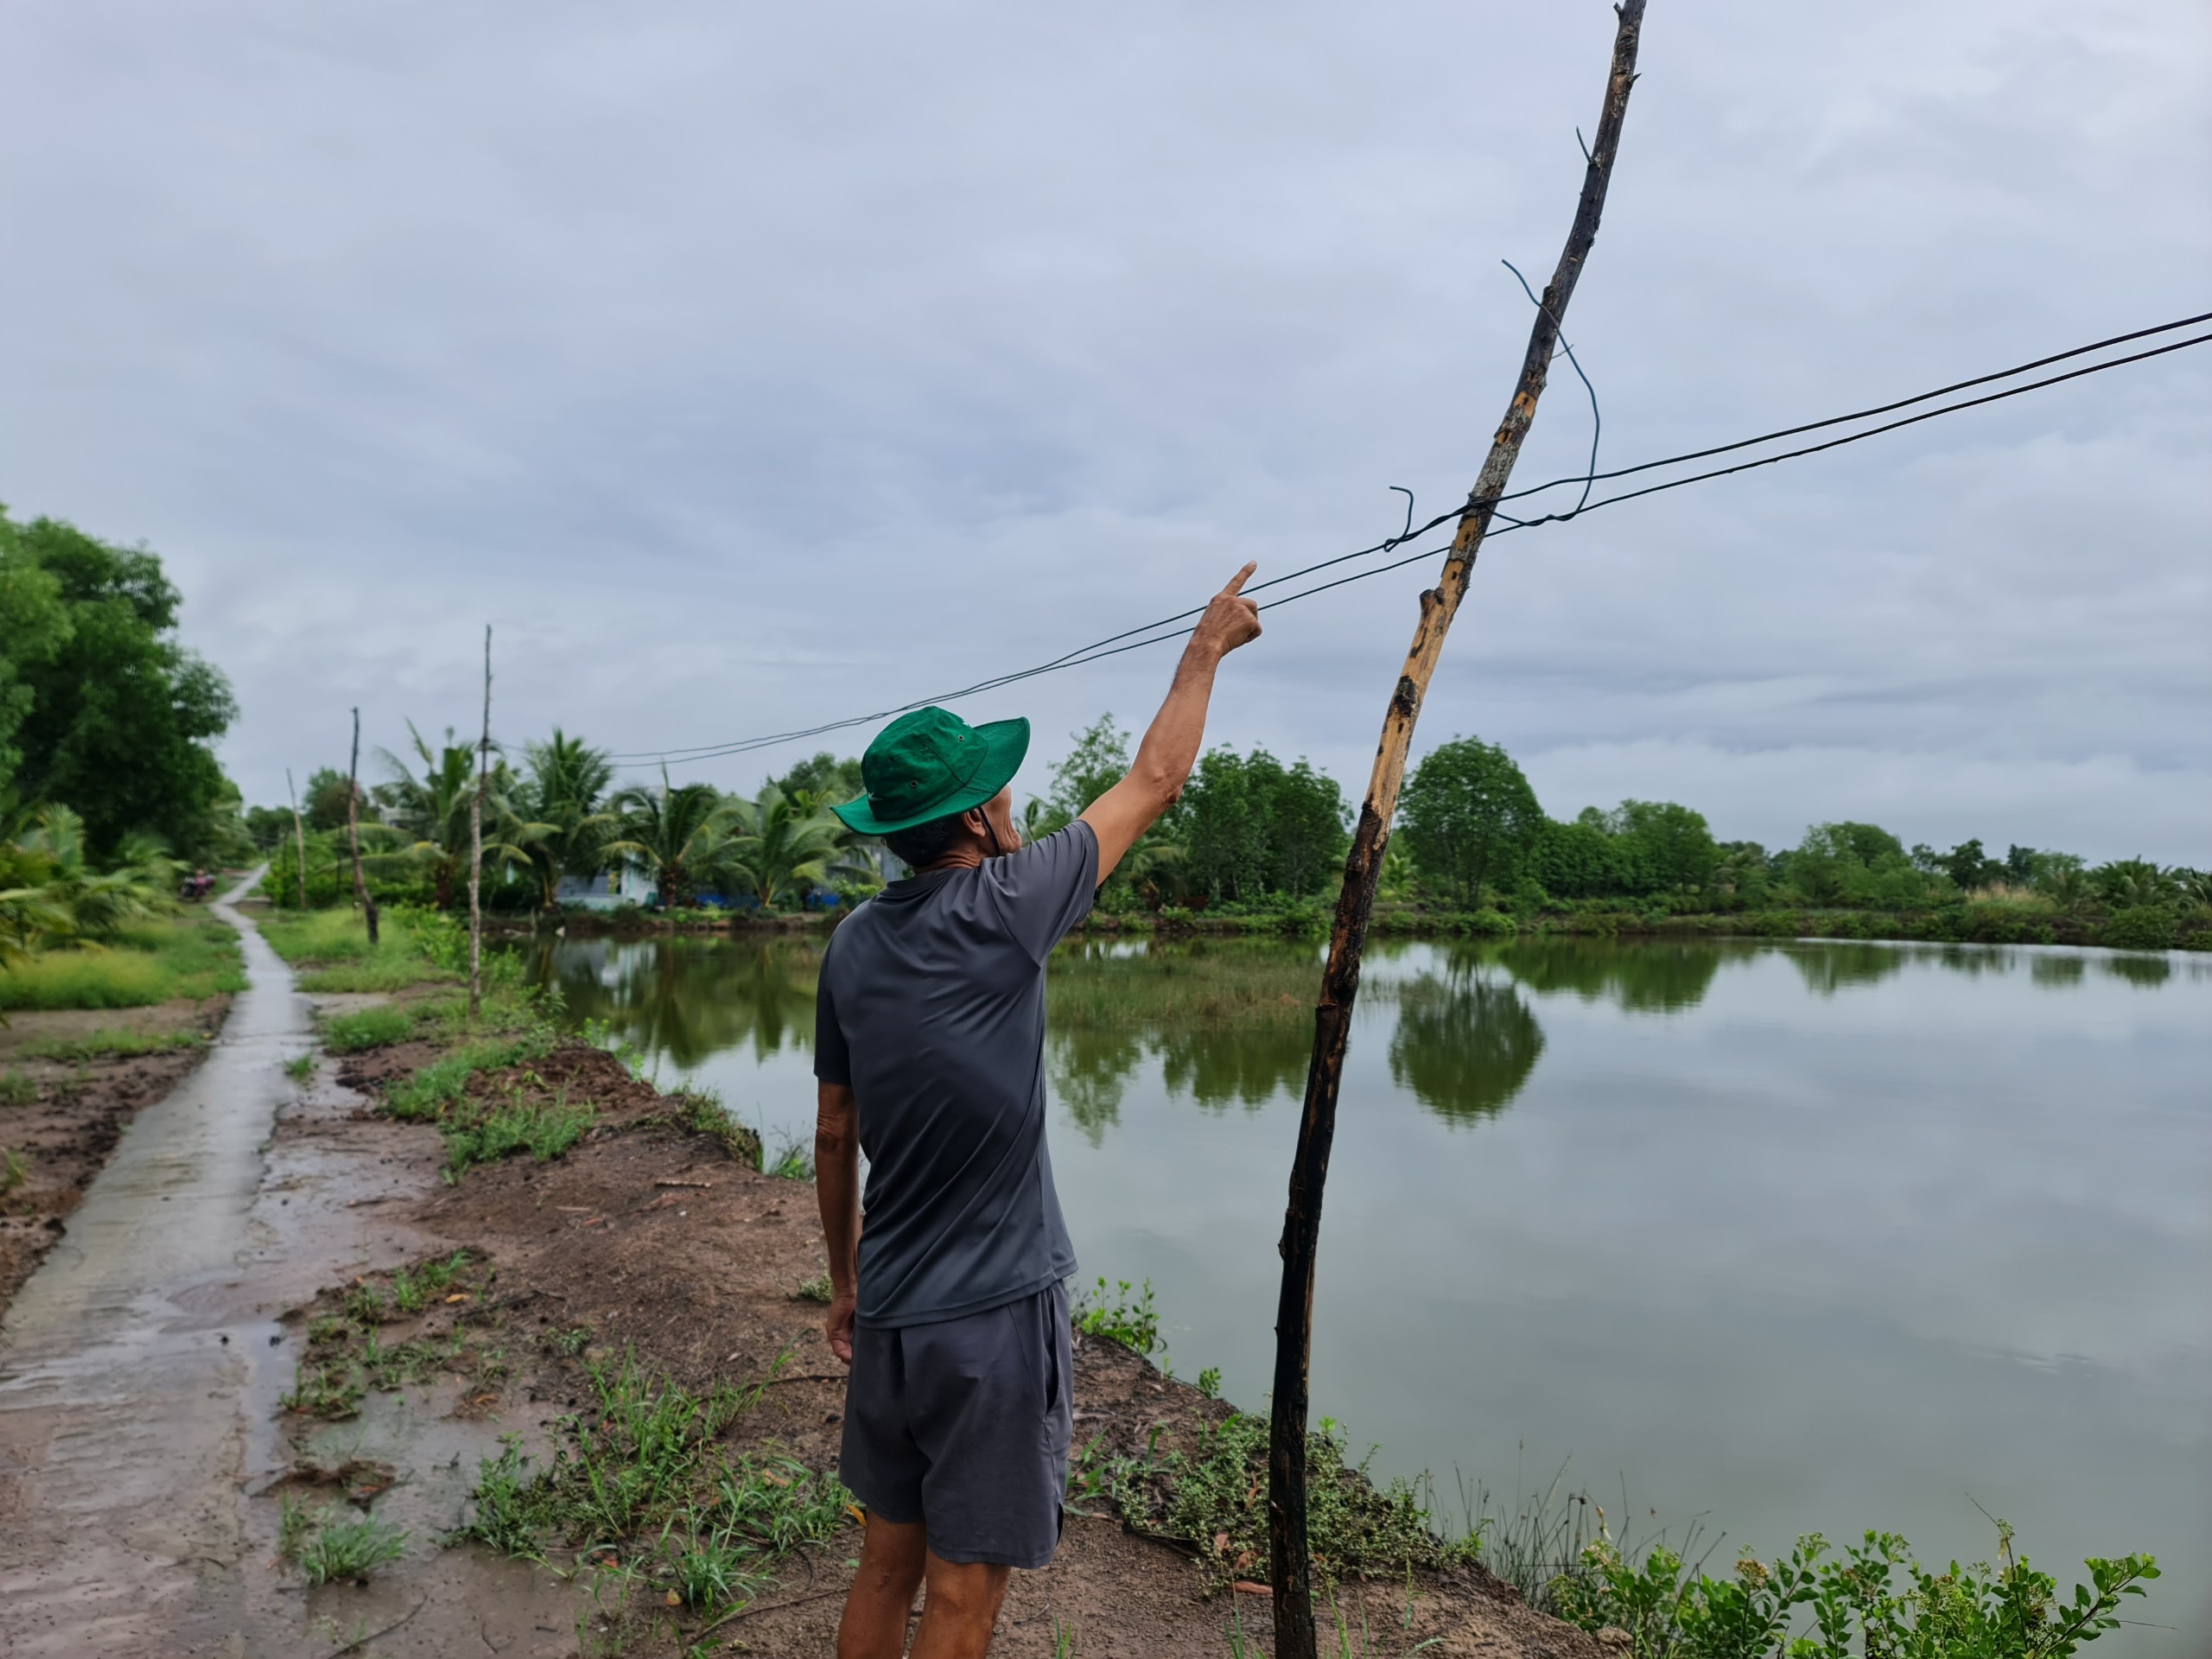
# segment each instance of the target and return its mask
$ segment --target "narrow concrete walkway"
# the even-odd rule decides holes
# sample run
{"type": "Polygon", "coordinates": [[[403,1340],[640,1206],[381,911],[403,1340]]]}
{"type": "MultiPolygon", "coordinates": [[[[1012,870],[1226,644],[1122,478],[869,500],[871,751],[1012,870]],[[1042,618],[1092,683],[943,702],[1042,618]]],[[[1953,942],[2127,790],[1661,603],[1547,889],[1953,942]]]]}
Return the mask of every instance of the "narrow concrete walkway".
{"type": "Polygon", "coordinates": [[[286,966],[232,906],[259,878],[257,871],[213,907],[240,935],[250,977],[206,1061],[168,1096],[138,1114],[50,1254],[0,1321],[0,1652],[25,1655],[160,1652],[194,1597],[201,1569],[235,1563],[243,1545],[237,1499],[247,1426],[240,1412],[253,1363],[249,1344],[269,1344],[274,1326],[239,1312],[237,1281],[263,1166],[261,1154],[279,1108],[292,1094],[282,1065],[311,1046],[308,1011],[286,966]]]}

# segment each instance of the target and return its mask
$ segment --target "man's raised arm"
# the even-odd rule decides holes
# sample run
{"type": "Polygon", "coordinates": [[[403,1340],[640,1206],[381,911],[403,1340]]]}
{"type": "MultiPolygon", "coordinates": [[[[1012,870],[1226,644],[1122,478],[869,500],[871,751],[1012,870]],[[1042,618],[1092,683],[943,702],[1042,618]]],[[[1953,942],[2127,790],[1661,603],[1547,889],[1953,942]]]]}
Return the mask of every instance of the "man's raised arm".
{"type": "Polygon", "coordinates": [[[1129,772],[1079,815],[1092,828],[1098,842],[1098,879],[1102,883],[1140,837],[1180,795],[1198,754],[1217,667],[1224,656],[1261,634],[1257,604],[1239,591],[1256,566],[1249,562],[1209,603],[1182,655],[1167,697],[1146,733],[1129,772]]]}

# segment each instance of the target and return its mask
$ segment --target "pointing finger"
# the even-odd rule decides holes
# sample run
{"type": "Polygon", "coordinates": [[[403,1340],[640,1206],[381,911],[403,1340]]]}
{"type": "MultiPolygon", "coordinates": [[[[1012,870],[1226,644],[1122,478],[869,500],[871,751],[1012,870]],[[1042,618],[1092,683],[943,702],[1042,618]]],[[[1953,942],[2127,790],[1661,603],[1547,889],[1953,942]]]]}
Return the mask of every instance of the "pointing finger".
{"type": "Polygon", "coordinates": [[[1225,595],[1235,595],[1238,594],[1243,584],[1256,569],[1256,561],[1248,561],[1243,566],[1230,580],[1222,591],[1225,595]]]}

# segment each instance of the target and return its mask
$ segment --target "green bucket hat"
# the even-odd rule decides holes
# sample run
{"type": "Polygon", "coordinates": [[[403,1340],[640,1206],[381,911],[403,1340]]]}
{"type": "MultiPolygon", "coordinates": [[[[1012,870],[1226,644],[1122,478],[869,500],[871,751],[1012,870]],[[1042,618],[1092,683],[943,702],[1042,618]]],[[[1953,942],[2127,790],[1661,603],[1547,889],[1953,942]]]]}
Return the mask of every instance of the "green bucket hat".
{"type": "Polygon", "coordinates": [[[861,777],[868,793],[854,801],[832,805],[831,810],[853,831],[874,836],[890,834],[984,804],[1009,783],[1024,759],[1030,738],[1029,721],[1021,717],[972,727],[944,708],[929,706],[900,716],[875,737],[861,759],[861,777]]]}

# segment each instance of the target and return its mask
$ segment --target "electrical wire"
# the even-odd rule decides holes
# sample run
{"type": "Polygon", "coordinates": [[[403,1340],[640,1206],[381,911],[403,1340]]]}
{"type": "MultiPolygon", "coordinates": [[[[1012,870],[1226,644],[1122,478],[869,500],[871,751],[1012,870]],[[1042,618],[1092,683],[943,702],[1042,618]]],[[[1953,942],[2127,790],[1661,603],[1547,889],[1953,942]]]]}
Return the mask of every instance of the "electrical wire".
{"type": "MultiPolygon", "coordinates": [[[[1918,423],[2212,341],[2210,332],[1946,405],[1814,444],[1589,500],[1588,490],[1594,482],[1624,478],[1877,416],[2101,350],[2212,321],[2209,312],[2118,335],[1873,407],[1604,473],[1592,470],[1501,495],[1497,502],[1523,499],[1566,485],[1583,486],[1583,498],[1564,512],[1508,522],[1486,532],[1485,540],[1568,519],[1619,503],[1830,450],[1918,423]]],[[[731,756],[876,722],[927,706],[963,699],[1025,680],[1186,637],[1193,629],[1174,626],[1204,614],[1202,605],[1072,649],[1048,661],[900,705],[789,731],[688,747],[620,753],[610,757],[620,763],[695,761],[731,756]]],[[[1478,509],[1471,500],[1417,526],[1411,525],[1411,496],[1408,491],[1408,528],[1378,543],[1310,564],[1244,590],[1255,594],[1342,564],[1386,553],[1478,509]]],[[[1262,602],[1268,610],[1417,563],[1448,550],[1445,543],[1262,602]]]]}

